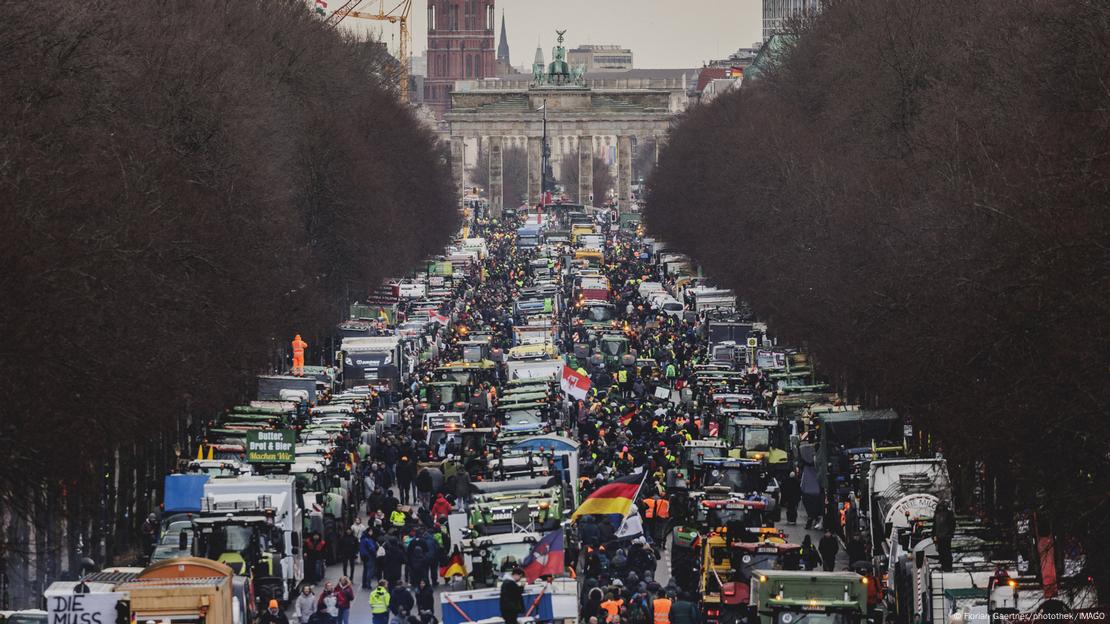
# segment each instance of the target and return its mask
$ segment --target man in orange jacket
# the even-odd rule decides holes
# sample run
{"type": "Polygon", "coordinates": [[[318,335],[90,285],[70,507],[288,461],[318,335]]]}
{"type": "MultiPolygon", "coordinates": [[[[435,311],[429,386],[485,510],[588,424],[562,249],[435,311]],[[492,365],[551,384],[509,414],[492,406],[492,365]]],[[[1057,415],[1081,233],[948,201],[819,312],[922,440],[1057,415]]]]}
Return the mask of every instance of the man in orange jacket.
{"type": "Polygon", "coordinates": [[[303,376],[304,372],[304,356],[308,343],[302,340],[301,336],[297,334],[291,344],[293,349],[293,357],[292,374],[296,376],[303,376]]]}

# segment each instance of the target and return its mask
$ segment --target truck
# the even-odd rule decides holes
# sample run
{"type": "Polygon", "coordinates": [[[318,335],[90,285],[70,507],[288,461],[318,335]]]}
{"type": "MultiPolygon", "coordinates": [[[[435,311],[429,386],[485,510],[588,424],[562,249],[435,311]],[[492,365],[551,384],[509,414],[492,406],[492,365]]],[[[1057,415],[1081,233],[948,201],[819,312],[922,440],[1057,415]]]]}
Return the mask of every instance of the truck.
{"type": "Polygon", "coordinates": [[[265,401],[302,401],[311,404],[316,402],[317,382],[315,378],[306,376],[302,377],[287,375],[260,375],[257,379],[257,399],[265,401]]]}
{"type": "Polygon", "coordinates": [[[254,621],[258,611],[251,597],[249,584],[243,577],[235,575],[229,566],[193,556],[162,561],[146,568],[134,579],[116,586],[115,591],[127,595],[130,603],[131,621],[218,624],[243,624],[254,621]]]}
{"type": "Polygon", "coordinates": [[[688,293],[692,295],[694,299],[694,311],[698,313],[707,312],[711,310],[722,310],[731,311],[736,309],[737,305],[736,297],[731,291],[707,287],[689,288],[688,293]]]}
{"type": "Polygon", "coordinates": [[[356,385],[368,385],[380,391],[390,392],[395,390],[399,384],[401,372],[407,370],[407,365],[401,336],[393,336],[344,338],[341,344],[343,378],[345,387],[356,385]]]}
{"type": "Polygon", "coordinates": [[[877,454],[904,447],[904,431],[902,418],[893,410],[862,410],[857,408],[819,414],[816,419],[819,423],[819,439],[816,455],[817,474],[819,481],[829,494],[829,501],[835,504],[852,492],[865,491],[866,470],[863,463],[870,461],[877,454]]]}
{"type": "Polygon", "coordinates": [[[608,279],[602,276],[595,277],[582,277],[577,289],[577,297],[579,301],[600,301],[605,302],[610,300],[610,283],[608,279]]]}
{"type": "Polygon", "coordinates": [[[531,249],[540,245],[542,241],[542,236],[543,228],[539,225],[527,225],[517,229],[517,236],[516,247],[519,249],[531,249]]]}
{"type": "Polygon", "coordinates": [[[540,360],[533,360],[509,361],[506,365],[508,380],[529,379],[556,379],[560,376],[564,363],[559,359],[542,359],[540,360]]]}
{"type": "Polygon", "coordinates": [[[271,598],[287,602],[292,598],[304,576],[301,550],[302,510],[297,500],[295,478],[290,475],[244,475],[246,476],[212,478],[205,484],[200,515],[193,518],[193,555],[227,564],[236,574],[250,577],[254,596],[264,606],[271,598]]]}
{"type": "Polygon", "coordinates": [[[868,468],[867,506],[860,505],[861,530],[869,531],[872,547],[871,552],[889,554],[891,540],[899,540],[901,532],[912,531],[914,523],[923,523],[931,521],[939,501],[952,502],[952,488],[945,460],[940,458],[901,458],[872,460],[868,468]]]}
{"type": "MultiPolygon", "coordinates": [[[[578,621],[578,589],[577,580],[570,578],[555,578],[550,584],[539,582],[527,585],[524,590],[523,601],[526,611],[525,615],[537,622],[570,623],[578,621]]],[[[439,595],[444,624],[469,624],[473,622],[491,622],[500,617],[500,590],[496,587],[445,592],[439,595]]]]}
{"type": "Polygon", "coordinates": [[[560,477],[514,478],[506,481],[471,482],[473,493],[468,504],[469,524],[480,534],[502,533],[525,529],[545,532],[558,527],[562,521],[565,504],[565,494],[560,477]]]}
{"type": "Polygon", "coordinates": [[[749,606],[760,624],[856,624],[866,619],[867,613],[869,579],[850,572],[829,572],[756,569],[752,578],[749,606]]]}

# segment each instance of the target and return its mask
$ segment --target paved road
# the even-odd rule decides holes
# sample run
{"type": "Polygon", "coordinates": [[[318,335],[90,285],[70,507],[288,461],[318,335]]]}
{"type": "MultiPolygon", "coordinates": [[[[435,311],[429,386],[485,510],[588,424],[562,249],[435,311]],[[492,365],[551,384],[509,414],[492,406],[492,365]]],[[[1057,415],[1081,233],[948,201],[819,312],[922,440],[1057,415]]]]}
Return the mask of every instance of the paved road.
{"type": "MultiPolygon", "coordinates": [[[[353,581],[355,589],[355,600],[350,613],[350,624],[367,624],[372,620],[368,601],[370,590],[361,590],[361,564],[358,564],[358,570],[353,581]]],[[[442,621],[442,616],[439,604],[439,595],[444,591],[451,589],[457,590],[464,589],[464,585],[461,582],[453,586],[449,586],[442,583],[436,588],[436,617],[442,621]]],[[[342,574],[342,564],[336,564],[327,567],[325,579],[335,585],[342,574]]],[[[287,613],[289,615],[291,624],[297,624],[293,617],[293,610],[291,606],[287,613]]],[[[317,596],[323,588],[324,582],[315,583],[317,596]]]]}

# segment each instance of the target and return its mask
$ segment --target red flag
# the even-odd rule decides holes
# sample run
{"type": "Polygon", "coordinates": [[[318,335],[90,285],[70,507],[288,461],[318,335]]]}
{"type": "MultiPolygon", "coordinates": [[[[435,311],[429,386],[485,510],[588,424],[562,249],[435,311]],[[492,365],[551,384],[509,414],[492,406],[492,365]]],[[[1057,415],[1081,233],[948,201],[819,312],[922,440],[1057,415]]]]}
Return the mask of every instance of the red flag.
{"type": "Polygon", "coordinates": [[[584,400],[589,392],[592,384],[590,380],[587,376],[582,375],[568,366],[564,365],[560,382],[560,386],[563,392],[576,399],[584,400]]]}
{"type": "Polygon", "coordinates": [[[554,576],[561,575],[565,572],[565,556],[563,534],[562,528],[550,533],[534,544],[528,556],[521,562],[527,581],[531,583],[541,576],[550,575],[554,576]]]}

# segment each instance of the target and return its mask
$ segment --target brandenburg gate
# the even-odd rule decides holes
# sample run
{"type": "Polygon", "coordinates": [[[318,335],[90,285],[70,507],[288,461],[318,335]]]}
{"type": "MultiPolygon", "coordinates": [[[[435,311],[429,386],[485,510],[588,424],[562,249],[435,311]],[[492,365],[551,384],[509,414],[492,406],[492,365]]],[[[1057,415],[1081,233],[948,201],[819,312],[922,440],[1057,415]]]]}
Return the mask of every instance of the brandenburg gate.
{"type": "MultiPolygon", "coordinates": [[[[617,193],[620,210],[627,210],[631,202],[632,140],[656,139],[656,147],[662,142],[676,111],[683,105],[674,101],[674,92],[663,89],[591,89],[584,84],[581,68],[572,68],[567,64],[562,31],[548,67],[534,64],[532,80],[527,89],[505,89],[491,88],[451,92],[451,107],[445,116],[449,129],[452,163],[463,163],[464,141],[473,138],[487,146],[484,152],[488,157],[490,210],[499,216],[504,205],[502,167],[502,150],[510,143],[523,142],[528,156],[527,202],[534,205],[540,202],[542,173],[541,168],[544,117],[545,112],[549,147],[556,153],[577,153],[579,161],[579,201],[584,204],[592,191],[593,155],[615,138],[617,159],[617,193]]],[[[463,167],[455,164],[456,188],[463,188],[463,167]]]]}

